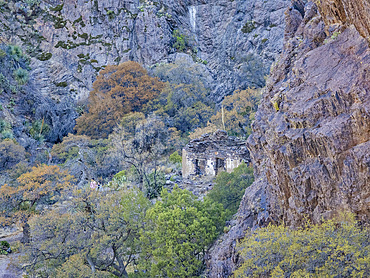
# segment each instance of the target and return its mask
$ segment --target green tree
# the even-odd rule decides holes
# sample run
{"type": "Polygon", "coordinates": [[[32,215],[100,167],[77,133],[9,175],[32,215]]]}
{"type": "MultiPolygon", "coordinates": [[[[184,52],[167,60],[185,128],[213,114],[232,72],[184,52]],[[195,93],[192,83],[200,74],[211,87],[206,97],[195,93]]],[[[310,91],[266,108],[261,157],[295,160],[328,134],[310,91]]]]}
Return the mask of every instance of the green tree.
{"type": "Polygon", "coordinates": [[[172,153],[169,158],[169,161],[175,164],[181,164],[182,162],[182,158],[179,154],[178,151],[176,151],[172,153]]]}
{"type": "Polygon", "coordinates": [[[252,184],[254,180],[253,169],[249,167],[243,162],[241,165],[234,169],[232,173],[223,172],[219,173],[216,178],[214,188],[208,193],[206,198],[210,198],[213,202],[217,202],[223,205],[224,209],[226,210],[227,218],[230,219],[237,211],[243,196],[246,188],[252,184]]]}
{"type": "Polygon", "coordinates": [[[204,268],[205,255],[209,247],[217,237],[224,224],[225,216],[221,205],[213,203],[209,200],[203,201],[198,200],[191,192],[175,187],[170,194],[167,190],[163,190],[161,197],[156,203],[148,212],[146,220],[147,225],[142,233],[141,240],[146,249],[142,257],[143,260],[142,267],[150,271],[151,277],[192,277],[199,276],[204,268]]]}
{"type": "Polygon", "coordinates": [[[54,277],[58,278],[71,277],[113,277],[128,277],[128,268],[134,267],[140,253],[141,244],[139,240],[139,230],[143,228],[146,211],[151,205],[149,201],[140,191],[132,190],[111,190],[107,189],[98,191],[86,188],[69,194],[68,208],[62,206],[32,219],[30,223],[33,236],[32,241],[25,248],[25,255],[22,260],[26,264],[26,268],[29,273],[38,277],[54,277]]]}
{"type": "Polygon", "coordinates": [[[175,42],[174,42],[173,46],[176,50],[180,52],[184,52],[188,46],[188,41],[187,37],[183,34],[182,35],[178,29],[175,29],[173,32],[173,37],[175,38],[175,42]]]}
{"type": "Polygon", "coordinates": [[[198,127],[203,127],[214,113],[214,104],[208,99],[206,94],[207,92],[205,88],[200,84],[173,84],[167,83],[160,96],[152,102],[148,104],[148,107],[158,115],[165,119],[167,125],[175,128],[183,133],[185,133],[198,127]]]}
{"type": "Polygon", "coordinates": [[[354,219],[354,216],[349,214],[343,214],[339,219],[326,221],[322,224],[312,225],[307,223],[305,227],[296,230],[283,226],[277,226],[269,225],[268,227],[259,229],[246,235],[245,239],[238,247],[241,256],[244,261],[240,268],[235,271],[235,277],[355,277],[366,277],[370,272],[370,231],[360,227],[354,219]]]}

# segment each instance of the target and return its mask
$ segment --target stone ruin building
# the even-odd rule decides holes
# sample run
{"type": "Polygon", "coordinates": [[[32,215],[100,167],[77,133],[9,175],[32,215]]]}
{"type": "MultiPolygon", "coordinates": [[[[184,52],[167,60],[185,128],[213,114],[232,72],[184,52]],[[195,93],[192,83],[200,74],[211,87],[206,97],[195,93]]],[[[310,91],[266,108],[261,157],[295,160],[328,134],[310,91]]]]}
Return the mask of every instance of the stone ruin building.
{"type": "Polygon", "coordinates": [[[227,135],[226,131],[219,130],[212,134],[206,134],[197,139],[192,140],[182,151],[182,175],[184,179],[188,179],[192,177],[199,176],[209,177],[216,176],[221,171],[226,171],[230,173],[233,169],[237,167],[243,162],[250,163],[250,157],[246,142],[238,138],[229,136],[227,135]]]}

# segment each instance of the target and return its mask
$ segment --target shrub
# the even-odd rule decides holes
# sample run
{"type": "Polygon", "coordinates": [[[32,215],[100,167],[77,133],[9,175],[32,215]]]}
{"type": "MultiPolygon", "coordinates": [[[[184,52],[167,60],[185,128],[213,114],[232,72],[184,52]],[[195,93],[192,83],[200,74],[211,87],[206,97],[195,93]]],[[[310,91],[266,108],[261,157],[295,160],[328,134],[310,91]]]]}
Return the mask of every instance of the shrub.
{"type": "Polygon", "coordinates": [[[27,83],[29,78],[29,76],[28,71],[22,68],[18,68],[18,69],[14,71],[14,77],[16,81],[17,81],[19,85],[23,85],[27,83]]]}
{"type": "Polygon", "coordinates": [[[9,242],[8,242],[4,240],[3,239],[0,243],[1,247],[5,248],[9,248],[10,246],[9,242]]]}
{"type": "Polygon", "coordinates": [[[43,120],[37,120],[33,122],[31,127],[29,131],[30,135],[36,140],[41,141],[43,141],[45,136],[50,132],[50,128],[49,125],[44,122],[44,118],[43,120]]]}
{"type": "Polygon", "coordinates": [[[12,167],[21,161],[25,159],[25,149],[21,146],[8,139],[6,139],[1,142],[0,143],[0,170],[8,169],[12,167]]]}
{"type": "Polygon", "coordinates": [[[244,33],[251,33],[256,27],[255,28],[255,23],[252,21],[247,21],[243,27],[242,27],[241,31],[244,33]]]}
{"type": "Polygon", "coordinates": [[[216,178],[214,188],[208,193],[207,197],[213,201],[222,204],[226,212],[228,219],[232,217],[237,211],[241,200],[244,194],[245,189],[253,183],[254,179],[253,173],[253,169],[249,167],[243,162],[241,165],[234,169],[233,173],[221,172],[216,178]]]}
{"type": "Polygon", "coordinates": [[[57,83],[56,82],[56,86],[59,87],[67,87],[68,85],[69,84],[65,81],[57,83]]]}
{"type": "Polygon", "coordinates": [[[0,132],[4,132],[3,131],[11,129],[11,124],[8,122],[4,120],[0,119],[0,132]]]}
{"type": "Polygon", "coordinates": [[[360,228],[354,219],[354,216],[349,214],[343,214],[340,220],[330,220],[318,225],[310,225],[307,223],[305,227],[297,230],[294,230],[287,227],[269,225],[268,227],[260,229],[246,236],[244,241],[239,246],[241,256],[244,261],[240,268],[235,271],[235,277],[365,277],[366,273],[370,273],[370,234],[368,230],[360,228]]]}
{"type": "Polygon", "coordinates": [[[169,158],[170,162],[177,164],[181,164],[182,162],[182,158],[178,153],[176,150],[175,152],[171,154],[169,158]]]}
{"type": "Polygon", "coordinates": [[[3,249],[6,248],[7,250],[10,246],[10,244],[6,241],[1,241],[0,244],[3,249]]]}
{"type": "Polygon", "coordinates": [[[181,34],[179,30],[175,29],[173,32],[173,37],[175,38],[175,42],[174,42],[173,46],[176,50],[180,52],[184,52],[186,50],[187,46],[187,38],[182,34],[181,34]]]}
{"type": "Polygon", "coordinates": [[[31,6],[31,7],[35,5],[39,5],[41,1],[39,0],[25,0],[24,2],[30,6],[31,6]]]}
{"type": "Polygon", "coordinates": [[[146,194],[147,198],[152,199],[157,198],[160,194],[166,182],[165,174],[161,171],[154,171],[149,174],[145,180],[146,194]]]}
{"type": "Polygon", "coordinates": [[[238,136],[242,137],[247,138],[251,132],[251,123],[254,119],[254,116],[261,98],[261,90],[250,88],[242,91],[236,90],[232,95],[225,97],[222,103],[223,107],[223,112],[224,116],[222,118],[222,110],[217,112],[214,116],[211,117],[211,123],[215,125],[219,129],[225,129],[229,135],[234,136],[238,136]]]}
{"type": "MultiPolygon", "coordinates": [[[[2,88],[6,90],[10,89],[10,85],[9,82],[5,76],[1,73],[0,74],[0,89],[2,88]]],[[[2,91],[3,90],[0,90],[0,95],[2,91]]]]}
{"type": "Polygon", "coordinates": [[[212,133],[216,132],[220,128],[215,125],[215,124],[208,122],[207,125],[208,126],[197,128],[192,132],[189,133],[189,138],[191,139],[195,139],[200,137],[204,134],[212,133]]]}
{"type": "Polygon", "coordinates": [[[0,58],[2,58],[6,56],[6,52],[4,50],[0,49],[0,58]]]}
{"type": "Polygon", "coordinates": [[[155,113],[166,119],[170,126],[174,127],[183,134],[195,128],[206,126],[208,120],[214,113],[214,105],[206,95],[207,91],[201,84],[167,84],[158,98],[150,104],[150,108],[157,111],[155,113]]]}
{"type": "Polygon", "coordinates": [[[107,15],[109,19],[109,20],[113,20],[115,18],[115,14],[114,11],[110,10],[107,11],[107,15]]]}
{"type": "Polygon", "coordinates": [[[23,59],[23,52],[21,48],[19,46],[15,45],[9,45],[8,48],[8,53],[14,60],[19,61],[22,57],[23,59]]]}
{"type": "Polygon", "coordinates": [[[121,171],[114,175],[113,179],[106,185],[109,187],[117,190],[119,189],[126,188],[130,182],[128,182],[128,171],[124,170],[121,171]]]}
{"type": "Polygon", "coordinates": [[[14,137],[13,134],[12,127],[10,123],[4,120],[0,119],[0,139],[12,139],[14,137]]]}
{"type": "Polygon", "coordinates": [[[39,59],[41,61],[46,61],[52,58],[52,53],[42,53],[36,57],[38,58],[36,59],[39,59]]]}
{"type": "MultiPolygon", "coordinates": [[[[51,7],[50,10],[51,11],[59,12],[63,9],[64,5],[64,3],[61,4],[54,7],[51,7]]],[[[30,1],[39,1],[37,0],[27,0],[30,1]]]]}
{"type": "Polygon", "coordinates": [[[10,244],[6,241],[1,241],[0,244],[0,255],[4,255],[8,254],[7,250],[10,248],[10,244]]]}
{"type": "Polygon", "coordinates": [[[0,75],[0,86],[3,87],[5,86],[3,85],[6,81],[7,82],[6,78],[1,72],[0,75]]]}
{"type": "Polygon", "coordinates": [[[5,131],[1,132],[1,138],[4,139],[12,139],[14,138],[14,134],[13,134],[12,130],[3,130],[5,131]]]}

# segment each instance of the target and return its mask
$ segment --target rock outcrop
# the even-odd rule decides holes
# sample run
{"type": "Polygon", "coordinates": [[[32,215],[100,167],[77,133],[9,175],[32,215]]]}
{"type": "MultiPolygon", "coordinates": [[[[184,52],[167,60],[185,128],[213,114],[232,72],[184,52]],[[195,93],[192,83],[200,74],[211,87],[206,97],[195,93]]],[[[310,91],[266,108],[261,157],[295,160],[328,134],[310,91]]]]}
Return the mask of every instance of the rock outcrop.
{"type": "Polygon", "coordinates": [[[251,156],[255,169],[255,183],[245,193],[234,224],[229,233],[223,236],[210,254],[209,267],[209,277],[229,277],[241,261],[235,250],[236,243],[250,229],[265,225],[271,222],[276,223],[282,222],[294,226],[300,225],[305,216],[317,223],[323,219],[332,217],[342,210],[353,211],[363,222],[370,222],[370,85],[369,79],[370,53],[367,24],[369,17],[367,1],[324,1],[317,7],[312,1],[292,1],[292,6],[286,12],[286,26],[284,51],[274,69],[265,89],[262,102],[257,112],[252,134],[248,140],[251,156]],[[299,4],[304,4],[304,10],[300,9],[299,4]]]}
{"type": "Polygon", "coordinates": [[[333,25],[337,24],[342,25],[348,25],[353,24],[356,28],[359,33],[365,38],[369,40],[370,38],[370,17],[368,16],[370,13],[370,3],[365,0],[359,0],[355,1],[349,0],[323,0],[319,6],[321,14],[325,15],[323,19],[325,23],[328,28],[333,25]]]}

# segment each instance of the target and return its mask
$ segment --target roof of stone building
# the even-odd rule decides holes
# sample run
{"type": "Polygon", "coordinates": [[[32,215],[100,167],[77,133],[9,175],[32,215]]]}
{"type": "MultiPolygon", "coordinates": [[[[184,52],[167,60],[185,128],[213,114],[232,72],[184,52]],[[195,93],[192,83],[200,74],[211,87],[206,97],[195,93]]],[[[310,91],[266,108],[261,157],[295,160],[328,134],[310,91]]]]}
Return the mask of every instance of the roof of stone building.
{"type": "Polygon", "coordinates": [[[188,153],[201,154],[218,155],[222,155],[227,156],[232,155],[245,157],[245,156],[249,157],[249,150],[248,152],[246,141],[240,139],[232,136],[228,136],[226,131],[222,130],[218,130],[214,133],[204,134],[199,138],[191,140],[189,144],[184,148],[188,153]]]}

